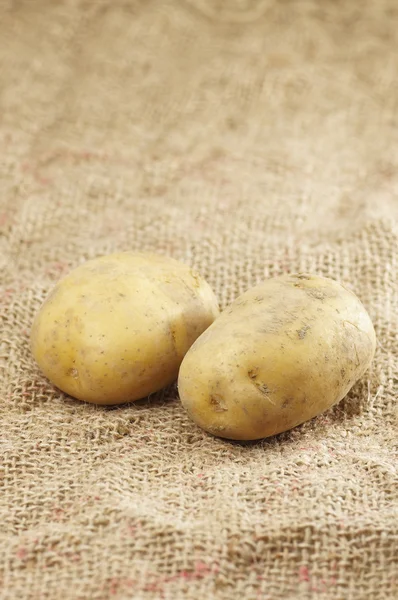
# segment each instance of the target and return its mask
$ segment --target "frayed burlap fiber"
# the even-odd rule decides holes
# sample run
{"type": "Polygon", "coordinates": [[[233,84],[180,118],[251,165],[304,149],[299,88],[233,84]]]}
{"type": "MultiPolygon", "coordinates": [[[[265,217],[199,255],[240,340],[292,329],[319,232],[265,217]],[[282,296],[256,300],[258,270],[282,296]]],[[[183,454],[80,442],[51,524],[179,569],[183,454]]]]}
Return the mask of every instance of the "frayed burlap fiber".
{"type": "Polygon", "coordinates": [[[393,0],[284,0],[0,0],[0,229],[1,311],[0,596],[2,600],[305,600],[393,600],[398,598],[398,489],[397,470],[398,314],[398,4],[393,0]],[[29,354],[29,330],[35,313],[54,283],[72,267],[101,254],[130,249],[168,254],[197,268],[216,290],[222,308],[250,286],[284,272],[308,271],[335,278],[353,286],[375,323],[379,346],[371,369],[339,405],[295,430],[258,443],[240,444],[213,438],[194,426],[182,408],[175,387],[133,404],[109,409],[83,404],[62,394],[43,378],[29,354]]]}

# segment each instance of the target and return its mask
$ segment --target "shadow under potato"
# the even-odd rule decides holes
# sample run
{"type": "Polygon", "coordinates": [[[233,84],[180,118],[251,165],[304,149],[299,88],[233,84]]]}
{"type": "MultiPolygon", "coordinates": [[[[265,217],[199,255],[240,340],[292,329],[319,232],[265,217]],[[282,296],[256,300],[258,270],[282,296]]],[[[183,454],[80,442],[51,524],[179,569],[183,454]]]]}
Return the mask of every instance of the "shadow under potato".
{"type": "Polygon", "coordinates": [[[369,400],[369,385],[368,380],[362,379],[355,384],[344,398],[338,403],[329,409],[326,414],[335,422],[341,422],[359,416],[365,412],[367,408],[369,400]]]}
{"type": "MultiPolygon", "coordinates": [[[[330,423],[341,423],[353,418],[357,417],[366,412],[370,394],[374,395],[375,382],[370,390],[369,380],[363,379],[356,383],[346,396],[339,403],[320,415],[294,428],[270,437],[253,440],[235,440],[214,436],[203,431],[205,438],[216,439],[225,444],[240,447],[250,447],[267,444],[288,444],[294,441],[310,426],[311,432],[319,427],[325,430],[325,424],[321,421],[326,414],[330,423]]],[[[46,404],[50,401],[57,401],[75,408],[83,408],[92,407],[95,411],[106,413],[122,412],[127,409],[139,412],[150,409],[155,410],[167,404],[179,402],[178,391],[176,382],[142,399],[117,405],[100,405],[86,403],[69,396],[51,384],[37,372],[31,380],[30,394],[24,394],[24,405],[29,404],[30,411],[38,404],[46,404]]],[[[187,426],[195,430],[200,428],[187,417],[187,426]]]]}
{"type": "Polygon", "coordinates": [[[148,396],[138,400],[115,405],[95,405],[99,408],[107,412],[123,409],[129,407],[136,407],[137,409],[141,409],[151,407],[157,407],[162,406],[167,403],[178,399],[177,383],[176,382],[148,396]]]}

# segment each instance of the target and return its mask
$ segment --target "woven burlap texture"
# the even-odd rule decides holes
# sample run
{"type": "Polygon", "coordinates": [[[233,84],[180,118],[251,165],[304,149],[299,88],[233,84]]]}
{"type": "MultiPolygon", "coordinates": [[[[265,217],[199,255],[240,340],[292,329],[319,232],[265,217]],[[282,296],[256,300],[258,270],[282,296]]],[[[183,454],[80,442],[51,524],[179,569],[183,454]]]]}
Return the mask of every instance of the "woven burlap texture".
{"type": "Polygon", "coordinates": [[[397,478],[398,306],[398,7],[395,0],[333,1],[209,0],[0,0],[0,138],[1,390],[0,596],[2,600],[231,600],[236,597],[246,600],[391,600],[398,597],[398,482],[397,478]],[[213,286],[223,308],[241,292],[271,276],[302,269],[349,283],[365,304],[375,324],[379,344],[372,368],[337,407],[289,433],[247,445],[213,438],[197,428],[183,411],[175,387],[133,404],[109,409],[80,403],[55,390],[38,371],[29,352],[29,330],[34,315],[54,283],[72,267],[101,254],[130,249],[168,254],[197,268],[213,286]]]}

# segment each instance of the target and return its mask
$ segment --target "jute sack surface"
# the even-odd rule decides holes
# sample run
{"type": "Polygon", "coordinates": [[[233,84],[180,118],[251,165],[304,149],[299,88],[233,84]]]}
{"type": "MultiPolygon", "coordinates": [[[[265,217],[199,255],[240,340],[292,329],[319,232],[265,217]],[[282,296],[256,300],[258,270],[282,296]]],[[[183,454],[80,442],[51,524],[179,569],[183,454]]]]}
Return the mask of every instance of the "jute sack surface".
{"type": "Polygon", "coordinates": [[[398,85],[398,8],[395,0],[335,1],[207,0],[0,0],[0,144],[1,390],[0,597],[4,600],[197,600],[281,600],[391,600],[398,597],[397,411],[398,371],[398,85]],[[158,251],[189,263],[209,279],[223,307],[250,286],[284,272],[304,270],[336,278],[351,285],[372,315],[379,340],[373,367],[338,406],[292,432],[248,445],[214,439],[191,423],[180,404],[175,387],[130,405],[110,409],[81,404],[56,390],[40,375],[29,354],[28,336],[32,318],[51,287],[66,271],[87,259],[118,250],[158,251]]]}

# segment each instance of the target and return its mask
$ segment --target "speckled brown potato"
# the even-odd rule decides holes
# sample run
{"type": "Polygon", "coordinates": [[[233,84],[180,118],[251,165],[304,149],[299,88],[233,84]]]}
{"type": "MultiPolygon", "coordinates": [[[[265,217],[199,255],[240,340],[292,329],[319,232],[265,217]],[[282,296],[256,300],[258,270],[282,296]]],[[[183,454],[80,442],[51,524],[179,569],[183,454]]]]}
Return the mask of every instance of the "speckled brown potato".
{"type": "Polygon", "coordinates": [[[215,296],[208,284],[187,266],[172,259],[149,254],[127,252],[107,256],[87,262],[73,271],[57,284],[41,308],[34,321],[31,334],[31,348],[38,365],[49,380],[63,391],[81,400],[98,404],[115,404],[136,400],[158,390],[176,379],[181,361],[193,342],[214,320],[219,312],[215,296]]]}
{"type": "Polygon", "coordinates": [[[342,399],[370,365],[375,351],[376,337],[370,317],[359,300],[352,292],[333,280],[299,273],[271,279],[241,295],[196,341],[186,355],[181,365],[178,384],[181,401],[191,417],[201,427],[214,435],[237,440],[252,440],[270,436],[290,429],[321,413],[342,399]]]}

